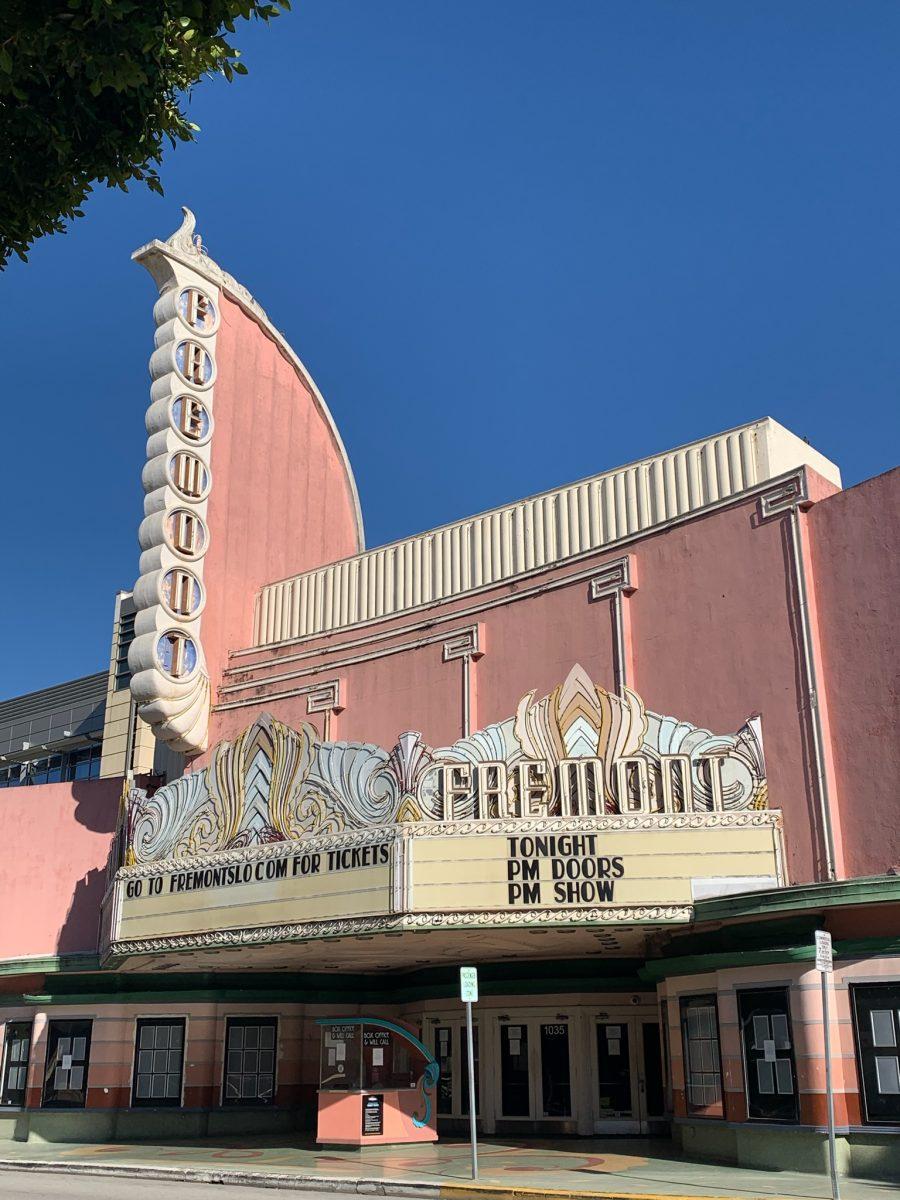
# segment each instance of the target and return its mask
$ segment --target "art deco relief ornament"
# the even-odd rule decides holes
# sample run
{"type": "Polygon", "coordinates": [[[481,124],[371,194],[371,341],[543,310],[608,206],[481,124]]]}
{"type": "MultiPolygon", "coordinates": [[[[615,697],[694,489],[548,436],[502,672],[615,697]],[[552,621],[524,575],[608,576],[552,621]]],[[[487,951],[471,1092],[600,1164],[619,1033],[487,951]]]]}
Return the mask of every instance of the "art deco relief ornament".
{"type": "Polygon", "coordinates": [[[234,741],[217,744],[208,767],[172,782],[150,797],[136,789],[128,798],[122,830],[129,864],[147,864],[252,847],[347,836],[356,832],[405,824],[411,833],[433,831],[436,825],[516,829],[518,822],[566,826],[581,819],[616,827],[680,827],[729,821],[766,807],[767,791],[759,720],[748,721],[736,734],[717,735],[682,720],[649,712],[636,692],[608,693],[576,665],[562,685],[538,701],[533,691],[521,700],[514,715],[443,748],[426,747],[419,733],[404,732],[391,752],[367,743],[323,742],[309,723],[293,729],[265,713],[234,741]]]}
{"type": "Polygon", "coordinates": [[[139,530],[140,574],[134,588],[135,637],[129,650],[130,686],[142,719],[152,727],[157,738],[183,753],[196,753],[206,747],[210,700],[210,684],[202,644],[202,614],[205,604],[204,563],[210,542],[207,520],[208,497],[214,485],[210,466],[213,439],[217,333],[220,315],[220,294],[215,266],[203,252],[192,212],[185,208],[183,226],[164,243],[155,242],[137,251],[133,257],[149,270],[161,292],[154,307],[155,349],[150,360],[150,403],[146,413],[147,455],[142,478],[145,494],[144,517],[139,530]]]}

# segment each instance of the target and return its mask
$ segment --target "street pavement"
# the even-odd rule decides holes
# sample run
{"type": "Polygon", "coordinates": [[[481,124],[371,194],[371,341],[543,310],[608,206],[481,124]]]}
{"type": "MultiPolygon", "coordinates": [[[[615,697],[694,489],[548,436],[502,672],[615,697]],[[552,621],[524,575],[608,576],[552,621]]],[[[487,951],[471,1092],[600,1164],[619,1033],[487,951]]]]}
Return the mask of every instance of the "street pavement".
{"type": "MultiPolygon", "coordinates": [[[[289,1196],[304,1197],[338,1192],[390,1196],[415,1193],[419,1200],[450,1200],[470,1183],[470,1148],[464,1140],[446,1139],[436,1144],[367,1147],[364,1151],[317,1147],[307,1136],[294,1136],[191,1140],[153,1143],[4,1143],[0,1148],[0,1200],[14,1196],[103,1200],[107,1197],[164,1200],[204,1196],[227,1200],[262,1200],[268,1189],[283,1188],[289,1196]],[[208,1181],[190,1182],[141,1176],[142,1171],[152,1174],[202,1174],[208,1181]],[[225,1185],[226,1190],[210,1192],[210,1187],[225,1185]]],[[[568,1193],[587,1200],[591,1193],[632,1197],[643,1195],[701,1200],[732,1196],[737,1200],[831,1200],[828,1174],[762,1170],[694,1162],[677,1156],[670,1142],[641,1139],[576,1139],[532,1142],[490,1138],[479,1144],[480,1183],[495,1191],[491,1200],[509,1200],[514,1193],[568,1193]]],[[[841,1185],[842,1200],[899,1200],[897,1183],[846,1179],[841,1185]]]]}

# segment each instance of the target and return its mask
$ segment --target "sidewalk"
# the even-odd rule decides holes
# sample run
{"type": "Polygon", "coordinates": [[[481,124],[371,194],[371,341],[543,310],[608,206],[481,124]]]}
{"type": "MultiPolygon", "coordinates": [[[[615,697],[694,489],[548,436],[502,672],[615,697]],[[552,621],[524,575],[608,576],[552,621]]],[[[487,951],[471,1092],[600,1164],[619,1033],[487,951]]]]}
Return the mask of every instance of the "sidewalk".
{"type": "MultiPolygon", "coordinates": [[[[367,1148],[364,1152],[319,1149],[300,1135],[283,1138],[245,1138],[157,1143],[77,1144],[9,1143],[0,1144],[0,1169],[127,1175],[310,1190],[417,1196],[425,1200],[503,1200],[514,1195],[564,1200],[566,1195],[619,1197],[656,1196],[736,1197],[740,1199],[781,1197],[826,1200],[831,1194],[827,1177],[788,1172],[772,1172],[691,1162],[674,1156],[669,1143],[638,1139],[590,1139],[530,1144],[508,1140],[487,1139],[479,1147],[480,1180],[472,1186],[468,1142],[447,1139],[436,1145],[367,1148]]],[[[861,1180],[841,1180],[842,1200],[897,1200],[897,1186],[861,1180]]]]}

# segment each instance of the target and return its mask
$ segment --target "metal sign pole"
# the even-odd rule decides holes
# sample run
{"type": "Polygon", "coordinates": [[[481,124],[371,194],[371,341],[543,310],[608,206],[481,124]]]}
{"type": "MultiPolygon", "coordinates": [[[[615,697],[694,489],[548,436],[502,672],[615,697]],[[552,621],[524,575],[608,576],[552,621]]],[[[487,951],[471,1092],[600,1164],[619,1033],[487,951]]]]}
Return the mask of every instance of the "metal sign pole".
{"type": "Polygon", "coordinates": [[[840,1194],[836,1160],[836,1149],[830,1027],[828,979],[833,970],[833,951],[831,934],[825,931],[817,930],[815,934],[816,968],[820,972],[821,984],[824,1044],[828,1122],[829,1164],[833,1200],[840,1200],[840,1194]]]}
{"type": "Polygon", "coordinates": [[[472,1176],[473,1180],[478,1179],[477,1141],[476,1122],[476,1100],[473,1035],[472,1005],[471,1001],[466,1001],[466,1019],[469,1103],[472,1176]]]}
{"type": "Polygon", "coordinates": [[[824,1034],[824,1049],[826,1064],[826,1082],[828,1122],[829,1159],[833,1200],[840,1200],[840,1193],[836,1162],[835,1128],[830,1029],[828,986],[828,972],[821,972],[821,980],[824,1034]]]}
{"type": "Polygon", "coordinates": [[[467,1053],[471,1154],[472,1180],[478,1179],[475,1072],[472,1004],[478,1000],[478,982],[477,967],[460,967],[460,997],[466,1008],[467,1053]]]}

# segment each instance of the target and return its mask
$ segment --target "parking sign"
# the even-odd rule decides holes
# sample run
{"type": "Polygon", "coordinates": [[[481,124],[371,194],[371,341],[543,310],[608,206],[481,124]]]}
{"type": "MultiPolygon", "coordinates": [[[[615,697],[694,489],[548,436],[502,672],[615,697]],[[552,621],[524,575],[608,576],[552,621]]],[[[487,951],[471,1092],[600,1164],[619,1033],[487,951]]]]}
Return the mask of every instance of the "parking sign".
{"type": "Polygon", "coordinates": [[[473,1003],[478,1001],[478,983],[477,968],[473,967],[460,967],[460,993],[462,1001],[469,1003],[473,1003]]]}

